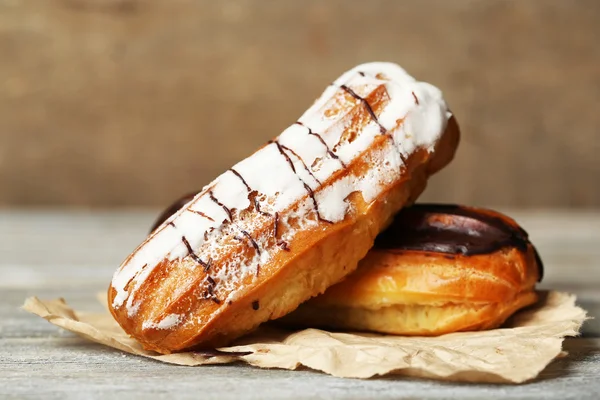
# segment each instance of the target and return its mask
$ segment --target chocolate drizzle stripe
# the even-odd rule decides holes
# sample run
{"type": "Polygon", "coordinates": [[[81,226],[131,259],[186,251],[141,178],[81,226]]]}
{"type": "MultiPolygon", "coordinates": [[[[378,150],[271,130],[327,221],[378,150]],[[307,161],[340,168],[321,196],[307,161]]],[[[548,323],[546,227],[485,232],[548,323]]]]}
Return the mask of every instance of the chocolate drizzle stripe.
{"type": "Polygon", "coordinates": [[[124,286],[124,290],[128,291],[130,285],[142,271],[146,268],[148,264],[146,263],[139,269],[138,273],[134,275],[128,280],[124,286]]]}
{"type": "MultiPolygon", "coordinates": [[[[257,254],[261,253],[260,249],[256,241],[248,232],[244,230],[240,230],[243,235],[249,240],[252,246],[255,250],[257,254]]],[[[296,156],[302,163],[304,167],[311,175],[314,179],[318,181],[310,171],[307,167],[303,160],[292,150],[275,142],[278,146],[279,151],[283,154],[282,148],[286,149],[296,156]]],[[[229,170],[236,175],[243,183],[247,190],[249,194],[253,191],[239,172],[232,168],[229,170]]],[[[256,211],[262,215],[271,217],[271,214],[262,211],[258,200],[255,196],[253,201],[256,211]]],[[[285,157],[290,164],[294,172],[296,172],[292,163],[289,157],[285,157]]],[[[260,264],[257,267],[257,275],[260,268],[260,264]]],[[[240,237],[234,236],[234,238],[238,239],[242,239],[240,237]]]]}
{"type": "Polygon", "coordinates": [[[308,134],[316,137],[322,144],[326,149],[327,153],[330,157],[339,161],[341,165],[345,168],[346,164],[332,151],[321,135],[315,132],[313,132],[311,128],[305,125],[302,122],[298,121],[295,123],[297,124],[304,127],[308,130],[308,134]]]}
{"type": "MultiPolygon", "coordinates": [[[[404,165],[406,165],[407,164],[407,160],[405,156],[404,156],[400,150],[399,149],[398,153],[404,165]]],[[[393,141],[393,138],[392,139],[393,141]]]]}
{"type": "Polygon", "coordinates": [[[208,241],[208,235],[212,233],[214,231],[214,227],[210,227],[207,231],[204,232],[203,236],[205,241],[208,241]]]}
{"type": "Polygon", "coordinates": [[[283,240],[277,240],[277,239],[279,235],[278,229],[279,223],[279,214],[277,211],[275,214],[274,222],[273,235],[277,245],[285,251],[289,251],[288,243],[283,240]]]}
{"type": "Polygon", "coordinates": [[[174,225],[173,221],[171,221],[167,224],[170,226],[174,228],[176,228],[175,223],[174,225]]]}
{"type": "MultiPolygon", "coordinates": [[[[228,208],[215,197],[212,191],[208,191],[211,200],[223,208],[227,214],[229,218],[229,222],[232,222],[233,218],[232,219],[232,214],[229,208],[228,208]]],[[[257,243],[248,232],[244,230],[240,230],[243,235],[249,240],[252,246],[259,255],[260,253],[260,249],[257,243]]],[[[251,191],[250,187],[247,184],[241,175],[240,175],[233,169],[229,169],[243,181],[249,192],[251,191]]],[[[235,239],[238,239],[238,237],[234,236],[235,239]]]]}
{"type": "MultiPolygon", "coordinates": [[[[209,195],[212,201],[221,206],[226,212],[229,218],[229,222],[232,222],[233,218],[230,210],[215,197],[212,191],[209,191],[209,195]]],[[[240,231],[250,242],[252,246],[259,255],[261,251],[256,241],[246,230],[240,229],[240,231]]],[[[232,168],[228,171],[230,171],[240,179],[245,186],[249,194],[252,190],[245,180],[239,172],[232,168]]],[[[255,197],[255,206],[260,213],[260,207],[255,197]]],[[[233,236],[234,239],[241,240],[241,238],[237,236],[233,236]]],[[[204,267],[207,271],[210,266],[210,259],[208,267],[204,267]]]]}
{"type": "Polygon", "coordinates": [[[295,174],[297,174],[297,172],[293,163],[289,156],[285,152],[282,147],[280,143],[278,141],[274,140],[275,141],[270,141],[270,143],[274,143],[277,146],[278,150],[280,153],[286,160],[295,174]]]}
{"type": "Polygon", "coordinates": [[[212,190],[208,192],[210,199],[218,205],[225,211],[228,216],[230,222],[233,220],[231,210],[222,203],[215,197],[213,191],[212,193],[212,190]]]}
{"type": "Polygon", "coordinates": [[[279,217],[279,213],[277,212],[275,212],[274,217],[274,223],[273,234],[275,239],[277,239],[278,235],[278,229],[279,217]]]}
{"type": "Polygon", "coordinates": [[[280,153],[284,156],[291,167],[293,171],[301,182],[311,198],[317,215],[317,218],[321,221],[329,223],[334,223],[321,217],[318,205],[314,192],[306,182],[298,175],[296,170],[294,167],[293,163],[289,157],[285,152],[280,144],[276,141],[272,141],[269,143],[275,143],[280,153]]]}
{"type": "Polygon", "coordinates": [[[411,92],[414,99],[416,105],[419,105],[420,104],[418,99],[415,93],[414,92],[413,90],[412,92],[411,92]]]}
{"type": "MultiPolygon", "coordinates": [[[[340,85],[340,87],[354,98],[362,102],[366,108],[372,119],[376,122],[380,129],[380,134],[386,134],[390,138],[396,147],[396,144],[392,134],[390,134],[384,126],[380,122],[369,103],[364,98],[360,96],[350,88],[346,85],[340,85]]],[[[406,158],[401,151],[398,151],[399,156],[405,165],[407,164],[406,158]]],[[[416,104],[420,104],[416,96],[413,91],[413,96],[415,100],[416,104]]],[[[360,75],[364,77],[365,73],[359,72],[360,75]]]]}
{"type": "MultiPolygon", "coordinates": [[[[242,182],[245,186],[249,194],[253,191],[239,172],[232,168],[229,170],[236,175],[242,182]]],[[[269,213],[261,211],[260,204],[257,198],[255,197],[254,196],[253,202],[255,210],[262,215],[267,216],[271,216],[269,213]]]]}
{"type": "Polygon", "coordinates": [[[271,217],[270,216],[272,215],[267,212],[261,210],[259,201],[257,200],[259,199],[254,198],[254,206],[257,212],[261,214],[262,215],[271,217]]]}
{"type": "Polygon", "coordinates": [[[294,155],[302,164],[304,168],[315,181],[320,185],[321,181],[316,177],[308,167],[304,161],[295,151],[288,147],[284,145],[280,145],[284,150],[288,151],[294,155]]]}
{"type": "Polygon", "coordinates": [[[402,155],[402,150],[398,147],[394,138],[392,134],[388,133],[387,136],[392,141],[392,145],[398,150],[398,154],[403,163],[403,165],[407,165],[407,160],[403,153],[402,155]]]}
{"type": "Polygon", "coordinates": [[[309,127],[309,135],[312,135],[318,138],[319,141],[326,147],[327,153],[330,157],[334,159],[339,161],[341,165],[345,168],[346,164],[331,150],[320,134],[313,132],[312,132],[309,127]]]}
{"type": "Polygon", "coordinates": [[[192,209],[188,209],[188,211],[194,213],[203,217],[213,222],[214,222],[214,219],[206,214],[200,211],[192,209]]]}
{"type": "Polygon", "coordinates": [[[246,181],[238,171],[233,168],[230,168],[229,171],[231,172],[239,178],[245,186],[248,192],[251,192],[251,188],[250,187],[246,181]]]}
{"type": "Polygon", "coordinates": [[[355,93],[352,89],[345,85],[341,85],[340,87],[354,98],[360,101],[365,107],[370,115],[372,119],[379,127],[382,134],[387,134],[387,129],[380,123],[371,106],[364,98],[355,93]]]}
{"type": "Polygon", "coordinates": [[[210,265],[202,260],[200,258],[198,255],[196,255],[186,237],[182,235],[181,239],[185,246],[187,250],[190,257],[196,262],[204,267],[205,269],[210,268],[210,265]]]}
{"type": "Polygon", "coordinates": [[[216,286],[216,281],[209,275],[207,275],[206,278],[207,285],[206,286],[206,292],[204,292],[204,298],[209,299],[215,303],[217,304],[221,304],[221,302],[216,296],[214,293],[214,290],[216,286]]]}
{"type": "Polygon", "coordinates": [[[260,250],[258,245],[256,241],[254,239],[248,232],[244,230],[240,230],[243,235],[248,239],[258,254],[260,254],[260,250]]]}
{"type": "Polygon", "coordinates": [[[313,190],[305,183],[304,182],[304,186],[312,200],[315,210],[318,220],[332,224],[333,224],[333,222],[321,217],[318,204],[313,190]]]}

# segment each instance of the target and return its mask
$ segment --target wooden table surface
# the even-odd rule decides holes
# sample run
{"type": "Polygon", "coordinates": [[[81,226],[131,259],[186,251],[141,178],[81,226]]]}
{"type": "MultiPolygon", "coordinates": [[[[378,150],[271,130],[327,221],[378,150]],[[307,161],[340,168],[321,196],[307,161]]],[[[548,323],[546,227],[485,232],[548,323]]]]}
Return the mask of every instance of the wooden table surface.
{"type": "Polygon", "coordinates": [[[88,342],[19,309],[27,295],[45,298],[65,297],[74,308],[101,311],[94,294],[107,287],[113,271],[128,253],[144,236],[156,213],[149,211],[64,212],[50,211],[1,211],[0,216],[0,371],[0,398],[109,398],[114,396],[137,398],[155,397],[228,398],[378,398],[532,398],[571,399],[596,398],[600,385],[600,212],[509,211],[529,232],[545,262],[547,274],[541,287],[575,292],[579,303],[595,318],[584,325],[582,338],[568,338],[563,345],[569,356],[553,363],[534,381],[520,386],[476,384],[458,384],[394,377],[366,380],[340,379],[312,371],[263,370],[241,365],[190,367],[173,366],[130,355],[88,342]]]}

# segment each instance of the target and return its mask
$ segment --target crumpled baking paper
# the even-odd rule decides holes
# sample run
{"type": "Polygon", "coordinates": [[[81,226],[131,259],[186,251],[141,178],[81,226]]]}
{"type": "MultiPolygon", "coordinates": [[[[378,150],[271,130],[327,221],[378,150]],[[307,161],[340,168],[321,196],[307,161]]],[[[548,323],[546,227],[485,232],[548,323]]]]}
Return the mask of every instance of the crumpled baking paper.
{"type": "Polygon", "coordinates": [[[62,299],[43,301],[33,297],[26,300],[23,308],[55,325],[93,341],[130,353],[169,363],[192,366],[229,363],[241,361],[260,368],[280,368],[293,370],[303,366],[339,377],[354,378],[369,378],[377,375],[396,374],[455,381],[507,383],[520,383],[533,379],[554,359],[564,354],[561,349],[564,336],[577,336],[587,313],[575,305],[575,295],[558,292],[544,292],[536,305],[520,312],[511,318],[503,328],[480,332],[453,333],[437,337],[408,337],[360,333],[342,333],[311,329],[292,331],[265,326],[229,346],[211,351],[187,352],[165,355],[145,350],[119,327],[108,311],[100,314],[75,311],[62,299]]]}

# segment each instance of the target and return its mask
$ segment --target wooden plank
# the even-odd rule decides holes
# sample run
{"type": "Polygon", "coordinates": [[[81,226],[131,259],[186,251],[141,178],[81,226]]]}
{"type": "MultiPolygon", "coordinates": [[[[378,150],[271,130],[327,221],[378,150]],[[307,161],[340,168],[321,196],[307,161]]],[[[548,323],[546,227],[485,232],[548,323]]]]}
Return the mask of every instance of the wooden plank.
{"type": "Polygon", "coordinates": [[[4,354],[0,368],[0,397],[32,395],[50,399],[76,396],[81,397],[100,395],[104,398],[114,395],[141,398],[148,396],[197,398],[201,392],[203,398],[235,399],[242,398],[260,399],[275,398],[374,398],[382,399],[401,398],[446,398],[450,389],[454,398],[527,398],[578,399],[593,398],[591,384],[600,372],[600,339],[569,339],[565,344],[571,356],[556,361],[534,382],[519,386],[456,384],[391,377],[367,380],[341,379],[310,371],[261,370],[241,365],[229,366],[183,367],[164,364],[129,355],[75,338],[35,338],[31,339],[0,339],[0,353],[4,354]]]}
{"type": "Polygon", "coordinates": [[[183,367],[164,364],[121,353],[77,338],[35,338],[31,339],[0,339],[0,352],[3,356],[0,366],[0,397],[33,395],[49,399],[100,397],[105,398],[112,396],[142,398],[149,396],[163,398],[181,398],[234,399],[244,398],[253,399],[344,398],[349,399],[372,398],[382,399],[415,398],[429,399],[450,397],[475,399],[482,398],[520,398],[583,399],[594,398],[593,386],[600,373],[600,339],[569,339],[566,344],[571,356],[556,361],[545,370],[537,381],[519,386],[474,384],[452,384],[430,381],[391,377],[367,380],[340,379],[311,371],[262,370],[241,365],[229,366],[183,367]]]}
{"type": "MultiPolygon", "coordinates": [[[[0,262],[0,287],[8,296],[8,303],[0,303],[0,310],[7,306],[18,307],[26,296],[37,295],[49,298],[64,296],[75,305],[88,309],[95,306],[94,293],[106,290],[114,271],[121,261],[146,235],[148,227],[156,216],[157,211],[87,212],[39,212],[0,212],[0,252],[3,256],[0,262]]],[[[584,325],[583,334],[589,336],[600,335],[600,294],[596,288],[600,283],[600,276],[597,272],[600,249],[600,214],[591,212],[570,212],[542,211],[534,213],[508,210],[508,214],[513,216],[529,230],[533,241],[538,247],[546,265],[546,275],[540,288],[568,291],[578,295],[580,305],[587,309],[594,318],[584,325]]],[[[25,316],[10,316],[21,322],[25,316]]]]}
{"type": "MultiPolygon", "coordinates": [[[[101,312],[105,311],[96,298],[96,293],[107,289],[97,284],[93,285],[72,285],[68,283],[52,288],[2,289],[2,302],[0,302],[0,338],[17,338],[46,337],[51,336],[62,337],[64,332],[48,324],[43,320],[24,312],[20,308],[26,298],[34,295],[43,299],[65,298],[72,307],[79,310],[93,312],[101,312]]],[[[589,316],[594,317],[583,325],[582,334],[587,337],[600,337],[600,294],[595,290],[578,287],[571,287],[564,290],[578,295],[578,304],[588,311],[589,316]]]]}
{"type": "MultiPolygon", "coordinates": [[[[536,381],[519,386],[456,384],[394,377],[366,380],[343,380],[312,371],[261,370],[242,365],[212,366],[195,368],[168,365],[125,354],[81,339],[19,309],[25,297],[35,295],[45,298],[65,297],[76,308],[93,311],[103,310],[95,298],[95,292],[105,289],[118,262],[144,237],[155,212],[0,212],[0,268],[2,299],[0,309],[0,398],[40,397],[49,399],[126,397],[137,398],[157,397],[162,398],[274,399],[284,398],[425,398],[510,398],[593,399],[599,390],[596,378],[600,375],[600,338],[567,339],[564,346],[570,355],[551,364],[536,381]]],[[[600,296],[594,271],[598,253],[597,245],[600,234],[599,214],[546,212],[532,213],[512,212],[530,232],[548,264],[548,278],[544,285],[578,293],[581,304],[597,319],[584,326],[584,333],[590,336],[600,335],[600,296]]]]}
{"type": "MultiPolygon", "coordinates": [[[[0,272],[3,277],[0,286],[22,286],[26,287],[52,285],[62,282],[67,276],[74,283],[95,282],[104,288],[118,265],[146,236],[149,228],[158,214],[158,210],[148,211],[100,211],[91,213],[80,211],[49,212],[39,211],[0,211],[0,255],[0,272]]],[[[552,210],[531,212],[507,209],[502,211],[515,218],[530,234],[532,241],[538,248],[547,268],[542,287],[571,286],[600,284],[600,276],[597,272],[600,258],[600,213],[591,211],[569,212],[552,210]]]]}
{"type": "Polygon", "coordinates": [[[415,76],[441,86],[464,131],[463,142],[455,162],[432,181],[425,198],[442,201],[523,206],[600,206],[599,172],[597,131],[600,121],[596,106],[600,88],[599,2],[587,0],[492,0],[328,1],[310,0],[290,2],[186,0],[0,0],[0,188],[0,204],[154,205],[159,206],[188,191],[198,189],[294,121],[337,75],[360,62],[379,60],[397,61],[415,76]]]}

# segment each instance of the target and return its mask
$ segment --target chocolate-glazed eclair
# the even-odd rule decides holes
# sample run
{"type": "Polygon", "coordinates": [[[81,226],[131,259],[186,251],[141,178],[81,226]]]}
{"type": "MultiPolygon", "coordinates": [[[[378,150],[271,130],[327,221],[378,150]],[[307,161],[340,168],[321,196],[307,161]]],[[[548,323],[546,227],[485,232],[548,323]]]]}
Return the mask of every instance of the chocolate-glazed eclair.
{"type": "Polygon", "coordinates": [[[491,210],[453,205],[419,204],[400,211],[389,228],[378,236],[374,247],[360,263],[358,269],[342,282],[329,288],[325,293],[303,304],[294,312],[280,321],[289,325],[378,332],[405,335],[438,335],[452,332],[490,329],[498,327],[517,310],[536,302],[535,283],[543,277],[543,266],[535,247],[530,243],[527,233],[511,218],[491,210]]]}

